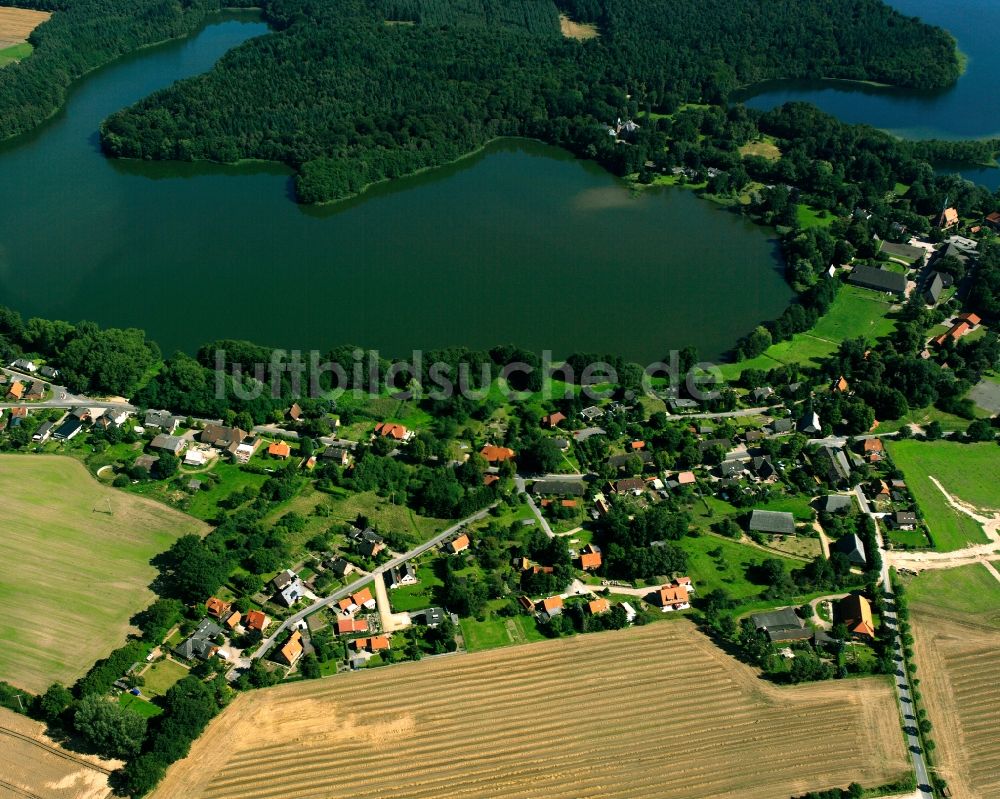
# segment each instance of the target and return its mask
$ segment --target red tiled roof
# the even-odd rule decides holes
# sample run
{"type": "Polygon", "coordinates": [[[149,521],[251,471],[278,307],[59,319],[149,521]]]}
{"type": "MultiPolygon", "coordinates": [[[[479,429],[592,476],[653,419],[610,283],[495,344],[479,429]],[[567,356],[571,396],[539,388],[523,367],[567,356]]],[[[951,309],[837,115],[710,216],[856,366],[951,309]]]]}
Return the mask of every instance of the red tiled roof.
{"type": "Polygon", "coordinates": [[[580,562],[580,567],[585,570],[589,570],[599,568],[602,562],[600,553],[585,553],[587,552],[581,554],[579,558],[580,562]]]}
{"type": "Polygon", "coordinates": [[[381,422],[376,425],[375,432],[383,437],[390,437],[396,440],[403,440],[409,432],[405,426],[398,424],[386,422],[381,422]]]}
{"type": "Polygon", "coordinates": [[[291,448],[286,442],[275,442],[270,445],[268,449],[268,454],[272,456],[284,458],[290,456],[291,448]]]}
{"type": "Polygon", "coordinates": [[[515,451],[506,447],[501,447],[493,445],[487,445],[482,448],[480,454],[490,463],[494,463],[506,461],[515,457],[515,451]]]}
{"type": "Polygon", "coordinates": [[[250,629],[261,631],[267,626],[268,616],[261,611],[251,610],[246,615],[244,626],[250,629]]]}

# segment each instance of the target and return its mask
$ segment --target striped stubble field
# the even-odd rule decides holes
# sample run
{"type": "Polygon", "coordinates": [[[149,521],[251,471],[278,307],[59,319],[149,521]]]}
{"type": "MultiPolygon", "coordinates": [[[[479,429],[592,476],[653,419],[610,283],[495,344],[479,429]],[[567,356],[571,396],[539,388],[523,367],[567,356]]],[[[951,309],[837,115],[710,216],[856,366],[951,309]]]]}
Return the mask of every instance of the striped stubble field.
{"type": "Polygon", "coordinates": [[[685,620],[612,633],[602,633],[466,655],[448,656],[240,695],[195,744],[189,757],[171,768],[154,799],[372,799],[378,798],[441,799],[504,797],[511,799],[640,799],[650,797],[781,799],[810,790],[859,783],[876,786],[908,771],[898,712],[887,680],[853,680],[782,689],[760,681],[752,670],[728,657],[685,620]]]}

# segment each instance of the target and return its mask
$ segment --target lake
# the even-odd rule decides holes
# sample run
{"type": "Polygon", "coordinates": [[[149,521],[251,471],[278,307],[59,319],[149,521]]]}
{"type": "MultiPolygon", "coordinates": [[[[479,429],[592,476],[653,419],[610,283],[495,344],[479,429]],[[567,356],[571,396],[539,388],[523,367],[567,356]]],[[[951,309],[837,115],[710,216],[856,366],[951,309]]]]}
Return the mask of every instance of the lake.
{"type": "Polygon", "coordinates": [[[665,188],[636,193],[602,169],[557,149],[526,141],[501,141],[454,165],[374,188],[358,199],[323,209],[303,208],[292,202],[290,173],[281,166],[227,167],[198,164],[115,162],[101,156],[97,131],[102,118],[179,79],[205,71],[228,49],[267,30],[260,21],[228,16],[189,39],[144,51],[88,76],[75,87],[64,110],[40,130],[0,147],[0,166],[7,201],[0,219],[0,301],[30,315],[144,328],[167,353],[223,337],[242,338],[269,345],[310,349],[352,343],[398,356],[417,349],[458,345],[482,348],[509,342],[562,357],[574,351],[614,352],[645,363],[685,345],[697,345],[705,357],[716,357],[762,320],[778,316],[791,299],[773,239],[764,230],[683,190],[665,188]]]}
{"type": "MultiPolygon", "coordinates": [[[[967,70],[953,87],[934,92],[879,88],[861,84],[825,81],[777,81],[757,85],[732,98],[755,108],[769,109],[790,101],[807,101],[847,122],[869,124],[902,137],[914,138],[967,139],[1000,137],[1000,82],[995,78],[1000,72],[1000,50],[995,39],[1000,28],[1000,2],[991,0],[889,0],[889,4],[905,14],[915,16],[946,29],[957,39],[960,49],[968,58],[967,70]]],[[[1000,169],[963,169],[962,173],[969,178],[994,188],[1000,187],[1000,169]]]]}

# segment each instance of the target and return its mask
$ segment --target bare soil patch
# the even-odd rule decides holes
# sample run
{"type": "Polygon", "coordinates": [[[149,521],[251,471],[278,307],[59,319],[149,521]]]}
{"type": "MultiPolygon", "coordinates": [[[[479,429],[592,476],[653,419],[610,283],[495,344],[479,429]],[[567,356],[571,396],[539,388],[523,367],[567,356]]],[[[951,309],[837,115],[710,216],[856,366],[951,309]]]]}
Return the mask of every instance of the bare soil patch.
{"type": "Polygon", "coordinates": [[[301,799],[404,797],[411,799],[539,799],[634,799],[638,797],[696,796],[700,799],[771,799],[849,783],[880,784],[905,774],[907,765],[898,714],[889,684],[883,680],[859,680],[783,689],[762,683],[752,670],[729,658],[686,621],[619,632],[590,635],[468,655],[448,656],[241,695],[210,727],[186,760],[172,767],[154,799],[276,799],[291,796],[301,799]],[[818,742],[836,741],[834,751],[818,742]]]}
{"type": "Polygon", "coordinates": [[[24,9],[1,7],[0,12],[0,49],[16,45],[27,41],[28,37],[33,30],[51,17],[51,13],[24,9]]]}
{"type": "Polygon", "coordinates": [[[600,35],[596,25],[589,23],[579,23],[572,20],[564,14],[560,14],[560,27],[563,37],[572,38],[583,41],[595,38],[600,35]]]}

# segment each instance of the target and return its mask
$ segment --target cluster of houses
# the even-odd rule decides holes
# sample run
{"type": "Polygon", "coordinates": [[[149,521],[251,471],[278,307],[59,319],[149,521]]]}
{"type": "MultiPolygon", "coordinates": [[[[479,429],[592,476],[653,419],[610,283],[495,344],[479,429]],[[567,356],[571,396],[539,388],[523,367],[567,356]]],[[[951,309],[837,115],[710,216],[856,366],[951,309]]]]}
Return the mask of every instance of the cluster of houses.
{"type": "MultiPolygon", "coordinates": [[[[785,608],[767,612],[752,614],[751,619],[756,629],[765,633],[771,643],[787,643],[801,641],[815,641],[820,644],[831,639],[824,630],[819,630],[806,624],[793,608],[785,608]]],[[[834,608],[836,621],[844,624],[851,635],[861,640],[872,641],[875,637],[875,629],[870,601],[861,593],[852,593],[837,601],[834,608]]]]}

